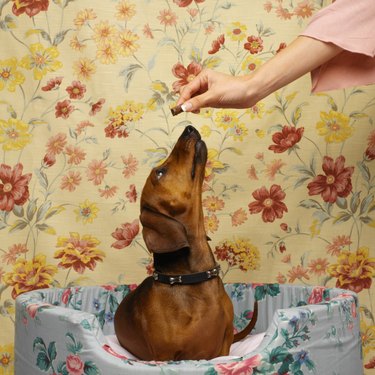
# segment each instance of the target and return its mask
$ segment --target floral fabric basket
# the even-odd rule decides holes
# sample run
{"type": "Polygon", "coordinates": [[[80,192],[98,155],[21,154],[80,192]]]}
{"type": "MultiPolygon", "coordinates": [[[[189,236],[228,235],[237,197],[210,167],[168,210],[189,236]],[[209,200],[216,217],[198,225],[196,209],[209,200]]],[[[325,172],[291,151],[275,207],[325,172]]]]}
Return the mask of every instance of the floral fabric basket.
{"type": "Polygon", "coordinates": [[[356,294],[342,289],[271,284],[237,284],[225,284],[226,291],[233,301],[235,312],[234,326],[238,331],[244,327],[252,315],[254,299],[259,302],[259,315],[254,333],[266,332],[263,340],[255,350],[241,357],[228,359],[205,361],[151,362],[130,359],[117,353],[109,346],[106,336],[114,334],[113,321],[114,312],[125,295],[132,289],[133,285],[82,287],[75,287],[64,289],[45,289],[22,294],[16,300],[15,375],[59,374],[73,375],[168,374],[203,374],[207,375],[224,374],[283,374],[358,375],[362,373],[361,344],[359,326],[359,308],[356,294]]]}

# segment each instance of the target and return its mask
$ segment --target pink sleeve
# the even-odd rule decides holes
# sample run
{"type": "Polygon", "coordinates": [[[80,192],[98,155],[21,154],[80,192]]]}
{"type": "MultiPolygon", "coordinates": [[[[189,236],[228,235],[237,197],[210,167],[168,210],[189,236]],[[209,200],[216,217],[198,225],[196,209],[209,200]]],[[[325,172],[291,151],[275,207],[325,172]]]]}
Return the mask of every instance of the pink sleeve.
{"type": "Polygon", "coordinates": [[[371,84],[375,83],[375,0],[338,0],[317,13],[316,13],[307,27],[301,35],[311,37],[325,42],[329,42],[341,47],[344,51],[328,62],[311,72],[312,78],[312,92],[323,91],[342,88],[359,85],[371,84]]]}

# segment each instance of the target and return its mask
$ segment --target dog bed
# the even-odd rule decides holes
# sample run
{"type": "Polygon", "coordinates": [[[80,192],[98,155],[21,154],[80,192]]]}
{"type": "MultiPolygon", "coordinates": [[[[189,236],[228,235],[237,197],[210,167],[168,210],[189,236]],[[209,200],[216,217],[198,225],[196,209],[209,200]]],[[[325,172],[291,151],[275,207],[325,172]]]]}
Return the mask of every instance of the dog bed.
{"type": "Polygon", "coordinates": [[[203,374],[208,375],[223,374],[227,375],[242,374],[296,374],[354,375],[362,373],[361,344],[359,325],[359,310],[357,294],[343,289],[272,284],[247,284],[238,283],[224,285],[233,302],[235,313],[234,326],[236,330],[241,330],[251,318],[254,299],[258,300],[259,314],[253,336],[235,344],[242,347],[240,352],[210,360],[169,362],[145,362],[126,355],[114,343],[113,319],[117,306],[134,285],[58,288],[33,291],[20,295],[16,301],[15,360],[15,375],[55,374],[70,375],[172,374],[203,374]]]}

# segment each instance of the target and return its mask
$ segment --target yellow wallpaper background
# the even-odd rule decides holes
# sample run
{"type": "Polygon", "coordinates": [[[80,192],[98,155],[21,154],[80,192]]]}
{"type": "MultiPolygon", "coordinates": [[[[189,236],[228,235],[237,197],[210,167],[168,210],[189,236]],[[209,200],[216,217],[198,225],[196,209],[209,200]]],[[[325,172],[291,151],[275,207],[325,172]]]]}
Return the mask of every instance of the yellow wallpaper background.
{"type": "Polygon", "coordinates": [[[235,75],[250,74],[301,32],[313,13],[329,3],[318,0],[285,1],[281,0],[111,0],[106,1],[70,0],[0,0],[0,374],[13,374],[14,299],[20,293],[42,287],[140,282],[152,268],[151,259],[143,242],[138,218],[140,193],[150,168],[164,159],[187,124],[193,124],[201,133],[209,148],[204,197],[205,222],[213,251],[222,266],[224,281],[296,283],[345,287],[358,292],[360,297],[365,372],[375,367],[375,334],[372,281],[375,271],[374,239],[375,229],[375,127],[375,86],[359,87],[311,95],[309,77],[305,76],[247,110],[204,110],[198,115],[191,114],[172,117],[169,109],[178,99],[174,91],[206,67],[235,75]]]}

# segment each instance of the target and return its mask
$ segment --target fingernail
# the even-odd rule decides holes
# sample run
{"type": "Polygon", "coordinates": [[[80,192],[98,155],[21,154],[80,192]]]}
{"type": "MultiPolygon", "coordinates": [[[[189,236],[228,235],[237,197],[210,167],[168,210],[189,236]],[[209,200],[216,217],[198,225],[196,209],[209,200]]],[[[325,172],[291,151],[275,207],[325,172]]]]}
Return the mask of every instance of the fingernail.
{"type": "Polygon", "coordinates": [[[185,112],[187,112],[191,110],[192,108],[192,104],[189,102],[185,102],[187,103],[183,103],[181,106],[181,109],[185,112]]]}

